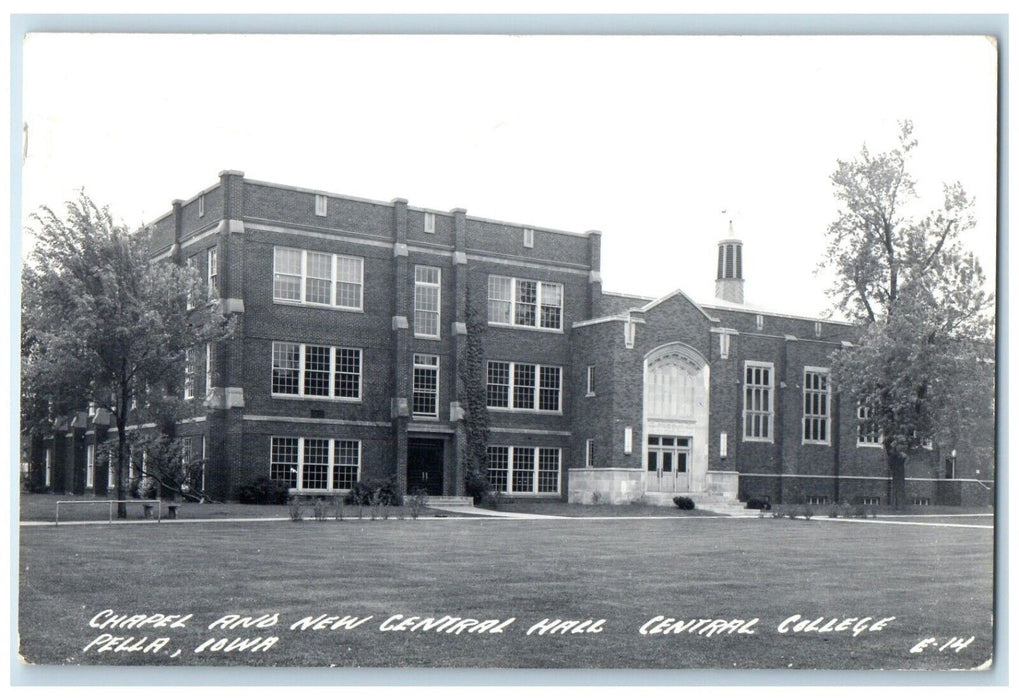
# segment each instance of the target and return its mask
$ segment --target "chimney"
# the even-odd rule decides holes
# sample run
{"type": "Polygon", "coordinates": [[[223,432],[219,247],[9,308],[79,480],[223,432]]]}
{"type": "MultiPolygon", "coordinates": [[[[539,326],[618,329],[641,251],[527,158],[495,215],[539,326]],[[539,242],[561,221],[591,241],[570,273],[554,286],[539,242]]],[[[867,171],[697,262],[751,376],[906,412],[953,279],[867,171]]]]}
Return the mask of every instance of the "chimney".
{"type": "Polygon", "coordinates": [[[718,265],[715,289],[716,298],[733,303],[744,304],[744,281],[742,273],[742,241],[734,237],[732,222],[730,219],[729,226],[729,237],[718,242],[718,265]]]}

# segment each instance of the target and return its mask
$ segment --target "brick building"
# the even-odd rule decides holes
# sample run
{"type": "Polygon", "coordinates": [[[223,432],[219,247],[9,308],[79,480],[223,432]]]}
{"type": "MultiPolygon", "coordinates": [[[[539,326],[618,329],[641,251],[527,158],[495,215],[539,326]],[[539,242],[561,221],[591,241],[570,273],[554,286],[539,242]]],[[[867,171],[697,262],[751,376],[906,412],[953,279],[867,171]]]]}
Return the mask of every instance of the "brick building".
{"type": "MultiPolygon", "coordinates": [[[[719,243],[715,300],[698,304],[679,290],[658,299],[604,292],[600,275],[601,234],[564,232],[409,206],[408,201],[377,202],[251,180],[226,170],[218,182],[151,224],[153,257],[195,267],[205,280],[205,292],[237,319],[233,337],[189,353],[183,386],[190,413],[178,429],[192,455],[205,459],[204,488],[225,498],[254,477],[269,476],[306,495],[343,492],[358,481],[394,476],[401,490],[453,496],[464,494],[463,382],[457,380],[466,342],[468,305],[487,318],[483,341],[489,414],[489,477],[496,489],[514,497],[550,497],[582,502],[670,502],[675,493],[690,493],[703,503],[766,496],[774,502],[887,502],[890,486],[883,452],[863,413],[833,392],[828,376],[829,356],[854,337],[853,325],[766,312],[744,304],[742,243],[731,236],[719,243]]],[[[35,484],[62,491],[105,493],[108,479],[89,456],[105,435],[108,421],[102,414],[81,413],[62,423],[35,456],[35,484]]],[[[909,460],[907,492],[918,503],[990,502],[994,466],[961,451],[954,456],[933,445],[909,460]]]]}

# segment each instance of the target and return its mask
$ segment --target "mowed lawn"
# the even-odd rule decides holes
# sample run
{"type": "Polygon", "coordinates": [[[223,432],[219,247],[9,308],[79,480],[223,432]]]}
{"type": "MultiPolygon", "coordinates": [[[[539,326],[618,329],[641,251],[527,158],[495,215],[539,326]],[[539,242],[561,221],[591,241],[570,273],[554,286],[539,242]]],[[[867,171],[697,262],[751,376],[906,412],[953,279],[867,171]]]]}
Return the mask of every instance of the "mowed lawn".
{"type": "Polygon", "coordinates": [[[45,664],[132,664],[384,667],[619,668],[804,668],[849,669],[975,668],[992,657],[992,529],[773,519],[680,518],[636,520],[428,520],[180,523],[26,527],[21,530],[19,635],[21,655],[27,662],[45,664]],[[512,621],[499,634],[379,629],[392,615],[512,621]],[[658,616],[677,619],[759,619],[747,633],[641,635],[640,628],[658,616]],[[192,614],[182,629],[103,630],[89,627],[89,620],[108,608],[119,614],[192,614]],[[877,631],[778,632],[781,623],[794,614],[806,619],[894,618],[877,631]],[[103,633],[121,637],[170,638],[165,647],[153,653],[84,649],[103,633]],[[305,615],[370,617],[355,629],[291,630],[305,615]],[[598,632],[526,634],[543,619],[600,620],[598,632]],[[209,624],[226,614],[279,616],[273,627],[210,631],[209,624]],[[263,651],[195,651],[208,639],[278,638],[263,651]],[[959,652],[943,644],[975,637],[959,652]],[[936,639],[921,652],[911,653],[919,641],[936,639]]]}

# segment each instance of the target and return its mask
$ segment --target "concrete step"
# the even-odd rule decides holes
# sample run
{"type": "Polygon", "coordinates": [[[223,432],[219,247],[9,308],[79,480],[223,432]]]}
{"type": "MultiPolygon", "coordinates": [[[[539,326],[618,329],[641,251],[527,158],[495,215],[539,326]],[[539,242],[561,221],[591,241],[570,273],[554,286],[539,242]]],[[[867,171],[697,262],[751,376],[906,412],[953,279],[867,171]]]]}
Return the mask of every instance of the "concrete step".
{"type": "MultiPolygon", "coordinates": [[[[431,507],[454,506],[473,506],[474,502],[472,497],[464,496],[437,496],[429,495],[427,498],[427,506],[431,507]]],[[[413,497],[409,495],[408,499],[413,497]]]]}

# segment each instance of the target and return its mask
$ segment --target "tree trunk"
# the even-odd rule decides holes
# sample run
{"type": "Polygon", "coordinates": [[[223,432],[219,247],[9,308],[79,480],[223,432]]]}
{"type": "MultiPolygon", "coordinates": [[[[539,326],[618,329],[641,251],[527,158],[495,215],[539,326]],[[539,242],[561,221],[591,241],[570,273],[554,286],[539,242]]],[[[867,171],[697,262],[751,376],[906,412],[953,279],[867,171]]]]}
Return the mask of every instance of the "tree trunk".
{"type": "Polygon", "coordinates": [[[902,510],[905,505],[906,496],[905,473],[906,455],[893,447],[888,447],[886,450],[887,459],[891,481],[890,505],[897,510],[902,510]]]}

